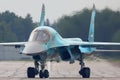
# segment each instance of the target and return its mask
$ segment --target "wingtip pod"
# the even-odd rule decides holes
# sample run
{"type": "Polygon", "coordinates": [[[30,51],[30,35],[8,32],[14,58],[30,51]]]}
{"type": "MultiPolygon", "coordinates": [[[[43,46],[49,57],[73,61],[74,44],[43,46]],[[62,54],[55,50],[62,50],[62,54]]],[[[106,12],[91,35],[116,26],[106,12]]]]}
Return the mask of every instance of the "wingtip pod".
{"type": "Polygon", "coordinates": [[[45,12],[45,6],[46,5],[42,4],[42,8],[40,20],[40,26],[44,26],[44,22],[45,12]]]}

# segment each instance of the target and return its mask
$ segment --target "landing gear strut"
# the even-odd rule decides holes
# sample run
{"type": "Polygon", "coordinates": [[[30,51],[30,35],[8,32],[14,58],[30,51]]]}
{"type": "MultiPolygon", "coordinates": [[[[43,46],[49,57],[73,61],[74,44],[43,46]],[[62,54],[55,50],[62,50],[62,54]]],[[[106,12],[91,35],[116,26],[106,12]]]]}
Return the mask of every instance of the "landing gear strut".
{"type": "Polygon", "coordinates": [[[89,78],[90,76],[90,68],[89,67],[85,67],[84,60],[83,62],[84,56],[84,55],[85,54],[81,53],[79,60],[81,67],[80,71],[79,72],[80,75],[84,78],[89,78]]]}
{"type": "Polygon", "coordinates": [[[34,64],[35,64],[35,68],[33,67],[28,67],[27,72],[28,79],[29,78],[35,78],[36,75],[39,74],[39,77],[42,78],[48,78],[49,76],[49,71],[45,69],[45,61],[41,61],[40,64],[41,62],[41,70],[39,70],[39,65],[38,61],[35,61],[34,64]]]}

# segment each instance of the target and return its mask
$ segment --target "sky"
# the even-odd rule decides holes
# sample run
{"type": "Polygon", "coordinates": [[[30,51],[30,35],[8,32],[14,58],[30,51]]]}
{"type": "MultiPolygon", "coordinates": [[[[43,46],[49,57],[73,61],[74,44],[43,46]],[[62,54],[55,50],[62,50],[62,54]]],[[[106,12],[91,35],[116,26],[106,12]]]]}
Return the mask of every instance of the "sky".
{"type": "Polygon", "coordinates": [[[120,0],[0,0],[0,12],[5,12],[3,11],[9,10],[10,12],[14,12],[16,15],[24,17],[29,13],[33,19],[34,22],[39,22],[40,19],[41,7],[43,3],[45,4],[46,12],[46,18],[47,18],[51,21],[49,22],[53,22],[55,21],[64,15],[69,15],[77,11],[79,11],[83,9],[83,8],[87,8],[91,9],[93,5],[93,2],[96,6],[96,9],[101,10],[107,7],[115,11],[118,10],[120,11],[120,0]]]}

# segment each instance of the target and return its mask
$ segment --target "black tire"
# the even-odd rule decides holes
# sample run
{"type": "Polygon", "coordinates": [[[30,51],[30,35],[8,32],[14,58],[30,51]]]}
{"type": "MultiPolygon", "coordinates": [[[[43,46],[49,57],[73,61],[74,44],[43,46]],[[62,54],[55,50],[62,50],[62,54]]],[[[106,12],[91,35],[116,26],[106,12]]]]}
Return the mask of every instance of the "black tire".
{"type": "Polygon", "coordinates": [[[83,78],[90,78],[90,68],[86,67],[82,68],[79,72],[81,76],[82,75],[83,78]]]}
{"type": "Polygon", "coordinates": [[[30,66],[27,70],[27,77],[30,78],[35,78],[35,68],[31,67],[30,66]]]}
{"type": "Polygon", "coordinates": [[[43,78],[44,76],[44,74],[42,70],[40,70],[39,74],[39,78],[43,78]]]}
{"type": "Polygon", "coordinates": [[[44,73],[44,77],[47,78],[49,77],[49,73],[48,70],[45,70],[44,73]]]}

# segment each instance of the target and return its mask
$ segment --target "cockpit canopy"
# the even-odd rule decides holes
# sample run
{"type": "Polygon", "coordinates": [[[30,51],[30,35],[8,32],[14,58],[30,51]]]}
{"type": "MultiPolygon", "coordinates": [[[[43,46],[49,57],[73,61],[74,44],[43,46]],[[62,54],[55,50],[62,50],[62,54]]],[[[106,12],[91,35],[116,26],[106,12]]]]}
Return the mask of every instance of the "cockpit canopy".
{"type": "MultiPolygon", "coordinates": [[[[57,35],[58,36],[56,31],[53,29],[49,27],[44,27],[46,26],[42,27],[38,27],[33,30],[30,36],[29,41],[38,41],[44,43],[48,42],[53,36],[57,35]]],[[[60,38],[60,35],[59,36],[60,38]]]]}

